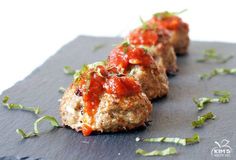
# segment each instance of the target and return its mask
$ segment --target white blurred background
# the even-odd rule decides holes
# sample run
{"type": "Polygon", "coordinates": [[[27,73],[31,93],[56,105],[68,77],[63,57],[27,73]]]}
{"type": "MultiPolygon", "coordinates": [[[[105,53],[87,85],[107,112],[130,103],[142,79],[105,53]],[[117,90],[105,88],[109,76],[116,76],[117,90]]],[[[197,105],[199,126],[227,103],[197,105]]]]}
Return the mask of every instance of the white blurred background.
{"type": "Polygon", "coordinates": [[[133,28],[140,24],[139,19],[140,15],[144,19],[149,19],[154,12],[167,10],[172,11],[179,11],[185,9],[189,10],[180,16],[190,24],[190,36],[192,40],[209,41],[213,41],[236,42],[236,24],[235,15],[236,17],[235,1],[231,0],[199,0],[197,1],[185,0],[118,0],[114,1],[110,0],[0,0],[0,71],[1,75],[0,82],[0,93],[11,86],[18,81],[23,79],[65,44],[72,40],[79,35],[108,36],[124,36],[133,28]]]}

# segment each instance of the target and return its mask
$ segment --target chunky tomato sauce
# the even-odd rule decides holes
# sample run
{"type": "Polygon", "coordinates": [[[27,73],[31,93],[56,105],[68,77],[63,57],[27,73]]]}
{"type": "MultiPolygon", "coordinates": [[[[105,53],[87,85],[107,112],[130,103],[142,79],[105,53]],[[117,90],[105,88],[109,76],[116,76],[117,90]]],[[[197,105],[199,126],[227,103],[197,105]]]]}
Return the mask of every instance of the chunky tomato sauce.
{"type": "Polygon", "coordinates": [[[139,84],[131,77],[120,77],[114,76],[112,77],[107,79],[106,84],[105,82],[104,87],[107,93],[111,94],[115,94],[120,97],[131,96],[136,94],[142,91],[139,84]]]}
{"type": "Polygon", "coordinates": [[[189,30],[188,26],[189,25],[185,23],[181,20],[182,19],[176,16],[171,16],[160,18],[159,18],[155,16],[153,16],[153,18],[147,23],[150,25],[154,25],[158,26],[159,29],[177,30],[182,26],[188,31],[189,30]]]}
{"type": "Polygon", "coordinates": [[[136,45],[145,45],[149,46],[154,45],[158,42],[158,36],[157,32],[153,29],[149,28],[146,29],[142,28],[138,28],[136,29],[131,32],[130,33],[128,37],[129,40],[131,44],[136,45]]]}
{"type": "Polygon", "coordinates": [[[122,45],[118,46],[112,50],[108,58],[108,66],[114,66],[113,72],[114,70],[117,71],[119,73],[126,73],[127,71],[131,65],[140,65],[146,67],[146,66],[150,66],[151,63],[154,63],[154,61],[151,55],[147,53],[146,52],[143,48],[139,48],[130,46],[131,45],[125,44],[127,45],[122,45]]]}
{"type": "MultiPolygon", "coordinates": [[[[100,96],[105,93],[114,94],[118,96],[119,97],[131,96],[141,92],[141,88],[140,86],[133,78],[129,77],[119,77],[116,75],[110,74],[104,66],[99,66],[85,72],[80,78],[78,84],[79,82],[79,88],[77,92],[75,93],[81,93],[77,96],[82,96],[85,104],[84,108],[84,112],[88,114],[91,118],[93,124],[94,120],[94,115],[96,114],[100,101],[100,96]]],[[[91,134],[92,130],[92,128],[88,125],[84,124],[82,127],[82,132],[84,136],[87,136],[91,134]]]]}

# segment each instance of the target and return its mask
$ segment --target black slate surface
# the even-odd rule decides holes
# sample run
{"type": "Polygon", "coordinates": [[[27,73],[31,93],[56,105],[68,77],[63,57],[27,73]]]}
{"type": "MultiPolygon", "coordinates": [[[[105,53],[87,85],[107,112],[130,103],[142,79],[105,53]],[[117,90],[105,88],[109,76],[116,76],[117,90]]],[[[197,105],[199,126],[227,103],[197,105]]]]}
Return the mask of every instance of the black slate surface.
{"type": "MultiPolygon", "coordinates": [[[[210,71],[216,67],[236,67],[236,57],[225,64],[206,63],[208,64],[197,63],[195,60],[201,57],[201,52],[208,48],[215,48],[219,52],[227,55],[236,53],[236,45],[232,44],[212,42],[191,42],[188,56],[184,57],[178,57],[179,72],[177,76],[170,78],[170,92],[168,97],[153,102],[154,108],[153,112],[151,116],[152,122],[150,126],[145,129],[126,133],[93,135],[88,137],[83,137],[82,134],[69,129],[55,129],[49,133],[45,133],[52,128],[46,122],[42,124],[40,129],[45,132],[39,137],[23,140],[14,132],[18,128],[24,128],[27,132],[33,129],[32,124],[38,117],[31,113],[17,110],[10,111],[1,106],[0,111],[0,160],[5,156],[18,156],[14,159],[28,157],[32,159],[61,160],[76,160],[81,159],[98,160],[102,159],[106,160],[117,159],[143,159],[147,158],[135,154],[136,148],[142,148],[149,151],[156,149],[164,149],[170,146],[176,147],[178,154],[174,156],[162,157],[151,157],[146,159],[174,159],[179,160],[186,159],[190,160],[217,159],[210,154],[212,148],[216,146],[215,141],[221,142],[221,140],[226,139],[230,141],[229,144],[233,150],[229,159],[236,159],[236,127],[235,123],[236,119],[236,89],[236,76],[219,76],[207,81],[199,81],[198,74],[210,71]],[[180,146],[173,144],[163,144],[135,142],[135,137],[157,137],[161,136],[180,137],[191,137],[195,132],[199,133],[201,140],[199,144],[188,146],[180,146]],[[228,90],[232,92],[232,101],[228,104],[215,104],[209,105],[205,110],[198,112],[192,101],[192,97],[211,96],[213,90],[228,90]],[[208,121],[206,125],[199,129],[193,129],[190,123],[200,115],[210,111],[214,112],[217,117],[215,121],[208,121]]],[[[114,45],[120,42],[121,38],[104,38],[80,36],[59,50],[58,53],[51,57],[41,66],[25,79],[17,83],[12,87],[3,92],[1,99],[6,95],[10,96],[10,102],[18,103],[30,106],[37,105],[41,107],[44,112],[40,115],[48,114],[60,119],[58,111],[58,100],[61,96],[57,89],[61,86],[68,86],[73,78],[63,73],[63,66],[68,65],[79,68],[86,63],[91,63],[105,58],[114,45]],[[105,47],[93,52],[94,45],[105,44],[105,47]]]]}

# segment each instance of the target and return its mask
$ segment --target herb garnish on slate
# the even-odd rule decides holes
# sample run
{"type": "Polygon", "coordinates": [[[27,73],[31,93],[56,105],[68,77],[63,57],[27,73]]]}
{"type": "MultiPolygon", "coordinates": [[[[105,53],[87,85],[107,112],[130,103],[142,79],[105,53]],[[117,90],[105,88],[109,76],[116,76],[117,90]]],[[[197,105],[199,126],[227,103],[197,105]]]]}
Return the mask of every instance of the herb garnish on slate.
{"type": "Polygon", "coordinates": [[[196,105],[198,109],[199,110],[200,110],[204,109],[207,104],[216,102],[221,103],[228,103],[230,101],[231,93],[227,91],[215,91],[213,92],[215,96],[219,96],[215,98],[206,97],[202,97],[197,99],[195,98],[193,98],[193,101],[196,105]]]}
{"type": "Polygon", "coordinates": [[[151,142],[156,142],[171,143],[179,144],[184,146],[192,144],[198,143],[200,142],[200,138],[198,134],[196,133],[190,138],[176,138],[178,137],[174,138],[166,137],[150,138],[147,138],[141,139],[138,137],[137,136],[136,141],[151,142]]]}
{"type": "Polygon", "coordinates": [[[205,79],[209,79],[208,80],[218,75],[226,74],[231,75],[236,75],[236,68],[229,69],[225,68],[216,68],[218,69],[214,69],[212,72],[208,73],[201,74],[200,77],[201,80],[205,79]]]}
{"type": "Polygon", "coordinates": [[[76,72],[77,71],[70,66],[64,66],[64,73],[70,75],[74,75],[76,72]]]}
{"type": "Polygon", "coordinates": [[[136,150],[136,154],[139,154],[143,156],[165,156],[170,155],[177,154],[176,148],[172,147],[169,147],[164,150],[156,150],[149,152],[146,151],[142,149],[138,149],[136,150]]]}
{"type": "Polygon", "coordinates": [[[99,45],[95,45],[93,49],[93,52],[96,52],[106,46],[104,45],[106,44],[97,44],[99,45]]]}
{"type": "Polygon", "coordinates": [[[206,120],[211,120],[209,119],[214,120],[216,116],[211,112],[208,113],[201,116],[199,116],[197,120],[192,122],[192,125],[194,128],[198,128],[202,126],[202,124],[203,126],[206,120]]]}
{"type": "Polygon", "coordinates": [[[233,58],[233,56],[231,55],[227,57],[224,57],[216,52],[216,50],[212,48],[213,49],[209,49],[205,50],[203,54],[204,54],[202,59],[198,59],[197,62],[201,62],[201,63],[210,61],[214,61],[218,63],[225,63],[229,61],[229,60],[233,58]]]}
{"type": "Polygon", "coordinates": [[[6,95],[2,101],[3,106],[5,106],[10,110],[12,109],[23,110],[35,113],[36,114],[40,114],[41,111],[39,107],[27,107],[20,104],[8,103],[9,99],[8,95],[7,97],[6,95]]]}
{"type": "Polygon", "coordinates": [[[60,86],[58,92],[63,94],[66,90],[65,88],[61,86],[61,88],[60,86]]]}
{"type": "Polygon", "coordinates": [[[57,128],[61,127],[58,122],[55,118],[56,117],[48,116],[50,115],[46,115],[38,119],[34,122],[34,131],[29,133],[27,133],[21,129],[17,129],[16,131],[20,136],[21,134],[22,139],[28,138],[36,136],[38,136],[40,132],[39,131],[38,126],[41,122],[46,120],[50,122],[50,123],[53,127],[57,127],[57,128]]]}

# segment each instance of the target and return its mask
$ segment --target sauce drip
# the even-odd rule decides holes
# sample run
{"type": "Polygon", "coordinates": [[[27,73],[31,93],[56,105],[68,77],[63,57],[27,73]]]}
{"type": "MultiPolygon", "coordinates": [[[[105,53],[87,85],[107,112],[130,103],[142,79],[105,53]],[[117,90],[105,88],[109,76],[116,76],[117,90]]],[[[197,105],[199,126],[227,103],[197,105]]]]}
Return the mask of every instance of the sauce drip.
{"type": "Polygon", "coordinates": [[[84,136],[89,136],[92,132],[92,128],[89,126],[85,124],[83,124],[82,128],[82,132],[84,136]]]}

